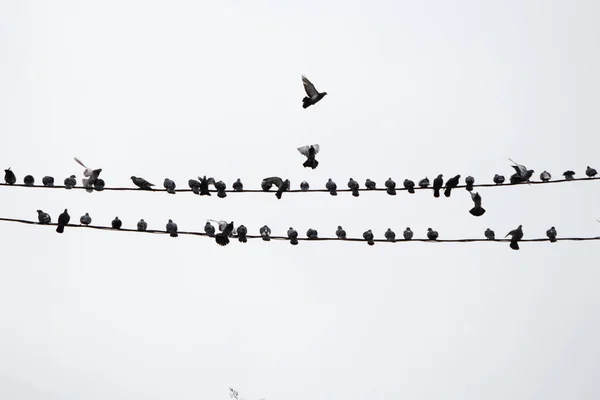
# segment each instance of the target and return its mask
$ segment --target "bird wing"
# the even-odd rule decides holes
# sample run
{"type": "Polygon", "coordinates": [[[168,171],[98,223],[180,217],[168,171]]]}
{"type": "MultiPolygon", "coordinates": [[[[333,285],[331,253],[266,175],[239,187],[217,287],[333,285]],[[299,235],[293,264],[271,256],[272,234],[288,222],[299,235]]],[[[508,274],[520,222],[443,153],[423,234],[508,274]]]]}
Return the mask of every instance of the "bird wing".
{"type": "Polygon", "coordinates": [[[319,144],[313,144],[312,147],[314,148],[315,154],[318,154],[320,150],[320,148],[319,144]]]}
{"type": "Polygon", "coordinates": [[[313,84],[303,75],[302,76],[302,81],[304,85],[305,90],[308,96],[310,97],[318,95],[318,92],[313,84]]]}
{"type": "Polygon", "coordinates": [[[309,152],[310,146],[306,145],[306,146],[299,147],[297,150],[303,155],[307,157],[309,157],[309,152]]]}
{"type": "Polygon", "coordinates": [[[279,188],[283,184],[283,180],[279,177],[269,177],[262,180],[268,183],[276,185],[279,188]]]}
{"type": "Polygon", "coordinates": [[[515,230],[511,230],[505,237],[505,238],[509,236],[510,234],[510,236],[514,236],[516,234],[517,230],[518,229],[513,229],[515,230]]]}
{"type": "Polygon", "coordinates": [[[81,162],[78,158],[74,157],[74,160],[82,166],[87,169],[89,168],[83,164],[82,161],[81,162]]]}
{"type": "Polygon", "coordinates": [[[522,176],[527,173],[527,171],[526,167],[522,165],[517,163],[511,159],[509,157],[509,161],[513,162],[516,165],[512,166],[520,176],[522,176]]]}

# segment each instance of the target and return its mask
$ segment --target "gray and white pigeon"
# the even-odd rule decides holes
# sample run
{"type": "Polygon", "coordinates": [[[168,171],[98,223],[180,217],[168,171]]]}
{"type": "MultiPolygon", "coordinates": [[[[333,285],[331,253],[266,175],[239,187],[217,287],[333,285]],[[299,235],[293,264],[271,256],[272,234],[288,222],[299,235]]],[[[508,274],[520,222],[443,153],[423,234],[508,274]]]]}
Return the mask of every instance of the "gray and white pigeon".
{"type": "Polygon", "coordinates": [[[511,230],[505,237],[511,236],[510,248],[514,250],[519,250],[519,247],[518,242],[522,239],[524,234],[522,229],[522,225],[519,225],[517,229],[511,230]]]}
{"type": "Polygon", "coordinates": [[[557,241],[557,232],[554,226],[553,226],[545,232],[551,243],[552,241],[553,243],[557,241]]]}
{"type": "Polygon", "coordinates": [[[444,193],[445,197],[450,197],[451,195],[451,190],[457,186],[458,186],[461,175],[457,175],[447,180],[445,187],[444,193]]]}
{"type": "Polygon", "coordinates": [[[367,241],[370,246],[374,245],[374,236],[372,232],[373,231],[369,229],[363,233],[363,239],[367,241]]]}
{"type": "Polygon", "coordinates": [[[37,210],[39,224],[50,224],[51,222],[51,218],[49,214],[44,212],[41,210],[37,210]]]}
{"type": "Polygon", "coordinates": [[[16,177],[14,173],[11,169],[10,167],[7,169],[5,169],[5,173],[4,180],[6,184],[10,185],[14,185],[16,182],[16,177]]]}
{"type": "Polygon", "coordinates": [[[122,222],[117,216],[111,223],[111,227],[114,229],[120,229],[122,226],[122,222]]]}
{"type": "Polygon", "coordinates": [[[225,246],[230,242],[229,237],[232,236],[234,228],[234,222],[232,221],[225,225],[221,232],[220,232],[215,235],[215,242],[221,246],[225,246]]]}
{"type": "Polygon", "coordinates": [[[365,186],[368,190],[372,190],[376,189],[376,183],[370,179],[367,178],[365,182],[365,186]]]}
{"type": "MultiPolygon", "coordinates": [[[[82,186],[85,188],[86,192],[91,193],[94,191],[94,185],[89,183],[89,179],[85,178],[83,178],[82,181],[82,186]]],[[[96,181],[95,184],[97,181],[96,179],[96,181]]]]}
{"type": "Polygon", "coordinates": [[[467,176],[465,179],[466,186],[466,190],[470,192],[473,190],[473,186],[475,182],[474,178],[471,176],[467,176]]]}
{"type": "Polygon", "coordinates": [[[318,234],[317,230],[310,228],[309,228],[306,233],[308,239],[309,239],[313,240],[318,239],[318,234]]]}
{"type": "Polygon", "coordinates": [[[247,232],[247,228],[243,225],[239,225],[236,231],[239,242],[244,243],[248,242],[247,241],[247,236],[246,238],[247,232]]]}
{"type": "Polygon", "coordinates": [[[68,213],[67,209],[65,209],[64,212],[59,215],[58,220],[58,225],[56,231],[57,232],[62,234],[64,231],[65,226],[69,223],[70,219],[70,215],[68,213]]]}
{"type": "Polygon", "coordinates": [[[357,181],[353,180],[353,178],[350,178],[347,185],[348,185],[349,190],[350,188],[354,197],[358,197],[359,195],[359,185],[357,181]]]}
{"type": "Polygon", "coordinates": [[[297,236],[298,238],[298,232],[294,229],[291,227],[290,227],[287,232],[287,236],[289,240],[290,238],[290,243],[293,245],[297,245],[298,243],[297,236]]]}
{"type": "Polygon", "coordinates": [[[592,178],[596,176],[597,174],[597,170],[588,166],[587,167],[585,173],[588,178],[592,178]]]}
{"type": "Polygon", "coordinates": [[[563,172],[563,176],[565,177],[565,180],[569,181],[574,180],[575,171],[570,170],[563,172]]]}
{"type": "Polygon", "coordinates": [[[210,196],[211,194],[209,190],[209,185],[213,184],[213,187],[215,183],[215,179],[211,177],[207,178],[206,179],[206,175],[205,174],[202,178],[198,177],[200,185],[199,187],[200,193],[198,194],[202,195],[206,195],[210,196]]]}
{"type": "Polygon", "coordinates": [[[42,178],[42,182],[45,187],[53,187],[54,185],[54,178],[51,176],[45,176],[42,178]]]}
{"type": "Polygon", "coordinates": [[[405,240],[410,240],[412,239],[414,234],[410,227],[407,227],[403,233],[403,236],[405,240]]]}
{"type": "Polygon", "coordinates": [[[288,179],[284,180],[281,179],[283,178],[277,177],[271,177],[263,179],[263,182],[265,182],[269,184],[274,185],[278,187],[278,189],[275,195],[276,195],[277,199],[281,199],[282,195],[283,192],[289,190],[290,186],[290,182],[288,179]]]}
{"type": "Polygon", "coordinates": [[[169,219],[167,224],[166,225],[166,232],[170,234],[170,237],[178,237],[178,227],[176,223],[175,223],[170,219],[169,219]]]}
{"type": "Polygon", "coordinates": [[[89,213],[85,213],[85,215],[81,216],[80,219],[80,224],[84,225],[88,226],[87,225],[91,224],[92,220],[90,216],[89,217],[89,213]]]}
{"type": "Polygon", "coordinates": [[[540,175],[540,180],[543,182],[547,182],[551,180],[551,174],[548,172],[544,170],[540,175]]]}
{"type": "Polygon", "coordinates": [[[346,239],[346,231],[341,227],[343,226],[338,226],[336,231],[336,235],[338,239],[346,239]]]}
{"type": "Polygon", "coordinates": [[[407,179],[405,179],[403,183],[404,188],[406,188],[409,193],[413,194],[415,193],[414,188],[415,185],[414,181],[407,179]]]}
{"type": "Polygon", "coordinates": [[[175,189],[176,189],[176,185],[174,181],[168,178],[165,178],[163,183],[163,187],[165,188],[168,193],[172,194],[176,194],[175,189]]]}
{"type": "Polygon", "coordinates": [[[265,225],[259,229],[259,232],[261,236],[263,241],[270,241],[270,239],[271,229],[266,225],[265,225]]]}
{"type": "Polygon", "coordinates": [[[208,221],[207,221],[204,227],[204,232],[210,237],[214,237],[215,231],[215,227],[208,221]]]}
{"type": "Polygon", "coordinates": [[[469,211],[472,215],[478,217],[483,215],[486,211],[481,205],[482,201],[481,197],[478,192],[471,192],[471,197],[474,203],[474,207],[469,211]]]}
{"type": "Polygon", "coordinates": [[[387,241],[394,242],[396,242],[396,237],[395,232],[392,231],[391,228],[388,228],[384,235],[387,241]]]}
{"type": "Polygon", "coordinates": [[[419,187],[421,188],[425,188],[429,187],[430,183],[429,179],[426,177],[422,179],[418,182],[419,187]]]}
{"type": "Polygon", "coordinates": [[[105,184],[104,180],[100,178],[96,179],[93,186],[94,190],[99,191],[100,191],[104,190],[105,184]]]}
{"type": "Polygon", "coordinates": [[[500,185],[504,183],[505,181],[505,177],[502,175],[495,174],[493,181],[496,185],[500,185]]]}
{"type": "Polygon", "coordinates": [[[74,160],[82,166],[84,167],[84,169],[83,176],[88,179],[83,179],[82,182],[84,186],[85,187],[90,186],[90,187],[94,185],[94,183],[102,171],[102,169],[92,169],[84,165],[80,160],[75,157],[74,156],[74,160]]]}
{"type": "Polygon", "coordinates": [[[433,180],[433,183],[434,197],[439,198],[440,196],[440,189],[442,188],[443,184],[443,176],[444,175],[440,174],[433,180]]]}
{"type": "Polygon", "coordinates": [[[529,182],[530,179],[534,172],[534,170],[529,170],[523,165],[517,163],[509,158],[509,162],[510,161],[516,165],[511,166],[515,169],[516,173],[511,176],[511,184],[529,182]]]}
{"type": "Polygon", "coordinates": [[[145,219],[140,219],[140,220],[137,224],[137,230],[142,232],[147,230],[147,223],[143,220],[145,219]]]}
{"type": "Polygon", "coordinates": [[[214,183],[214,186],[217,191],[217,196],[220,198],[224,198],[227,196],[226,191],[226,184],[222,181],[218,181],[214,183]]]}
{"type": "Polygon", "coordinates": [[[25,186],[33,186],[35,182],[35,180],[33,176],[31,175],[26,175],[24,178],[23,183],[24,181],[25,186]]]}
{"type": "Polygon", "coordinates": [[[237,192],[239,192],[243,191],[243,184],[240,179],[239,177],[232,185],[233,190],[237,192]]]}
{"type": "Polygon", "coordinates": [[[430,240],[437,240],[438,236],[439,236],[437,231],[432,230],[432,228],[428,228],[427,233],[427,238],[430,240]]]}
{"type": "Polygon", "coordinates": [[[218,227],[220,232],[224,232],[223,231],[227,225],[228,224],[227,221],[221,220],[215,220],[209,219],[208,221],[216,223],[218,227]]]}
{"type": "Polygon", "coordinates": [[[305,109],[315,104],[321,100],[328,92],[321,92],[323,93],[318,92],[314,85],[302,74],[302,80],[307,96],[303,98],[303,108],[305,109]]]}
{"type": "Polygon", "coordinates": [[[67,189],[71,189],[76,186],[77,183],[75,174],[70,176],[71,177],[65,178],[64,183],[65,188],[67,189]]]}
{"type": "Polygon", "coordinates": [[[302,183],[301,181],[300,187],[303,192],[304,192],[308,191],[310,187],[308,182],[304,181],[302,183]]]}
{"type": "Polygon", "coordinates": [[[139,188],[143,190],[153,190],[151,186],[155,186],[155,185],[147,181],[143,178],[134,176],[131,176],[131,179],[135,185],[139,188]]]}
{"type": "Polygon", "coordinates": [[[314,169],[318,166],[319,162],[315,159],[315,155],[319,153],[321,147],[318,144],[310,145],[303,146],[298,148],[298,151],[308,159],[303,163],[304,168],[309,167],[314,169]]]}
{"type": "Polygon", "coordinates": [[[332,196],[337,196],[337,185],[334,183],[330,177],[325,185],[326,188],[332,196]]]}
{"type": "Polygon", "coordinates": [[[78,158],[74,157],[74,160],[84,168],[83,176],[85,177],[89,177],[92,175],[93,171],[94,170],[90,168],[83,164],[78,158]]]}
{"type": "Polygon", "coordinates": [[[200,195],[200,182],[196,180],[192,179],[188,180],[188,185],[194,194],[200,195]]]}
{"type": "Polygon", "coordinates": [[[396,183],[392,180],[391,176],[384,184],[385,185],[387,194],[392,195],[396,195],[396,183]]]}
{"type": "Polygon", "coordinates": [[[487,228],[484,233],[485,237],[489,240],[495,240],[495,235],[494,231],[489,228],[487,228]]]}

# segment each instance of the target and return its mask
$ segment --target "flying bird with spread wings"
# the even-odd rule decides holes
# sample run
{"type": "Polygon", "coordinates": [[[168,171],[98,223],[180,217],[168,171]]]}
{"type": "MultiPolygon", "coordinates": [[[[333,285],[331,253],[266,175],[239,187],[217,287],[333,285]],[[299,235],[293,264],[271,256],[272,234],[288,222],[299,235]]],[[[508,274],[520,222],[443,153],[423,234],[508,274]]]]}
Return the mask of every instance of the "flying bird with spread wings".
{"type": "Polygon", "coordinates": [[[298,148],[298,151],[308,159],[303,163],[304,168],[309,167],[314,169],[318,166],[319,162],[315,159],[315,155],[320,151],[320,147],[318,144],[309,145],[303,146],[298,148]]]}
{"type": "Polygon", "coordinates": [[[305,109],[315,104],[321,100],[328,92],[321,92],[323,93],[318,92],[314,85],[302,74],[302,80],[307,96],[303,98],[303,108],[305,109]]]}

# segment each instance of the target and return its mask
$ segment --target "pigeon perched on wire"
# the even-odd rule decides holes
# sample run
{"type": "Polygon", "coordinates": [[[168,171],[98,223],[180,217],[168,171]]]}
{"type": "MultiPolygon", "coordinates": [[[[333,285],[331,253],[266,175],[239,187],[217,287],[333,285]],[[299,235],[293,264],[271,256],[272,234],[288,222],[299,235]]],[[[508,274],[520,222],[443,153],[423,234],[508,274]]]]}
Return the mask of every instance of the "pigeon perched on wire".
{"type": "Polygon", "coordinates": [[[226,184],[222,181],[218,181],[214,184],[216,191],[217,189],[217,196],[220,198],[225,198],[227,195],[225,189],[226,191],[226,184]]]}
{"type": "Polygon", "coordinates": [[[430,240],[437,240],[438,236],[439,236],[437,231],[434,231],[432,228],[428,228],[427,233],[427,238],[430,240]]]}
{"type": "Polygon", "coordinates": [[[271,229],[266,225],[265,225],[259,229],[259,232],[261,236],[263,241],[270,241],[270,239],[271,229]]]}
{"type": "Polygon", "coordinates": [[[111,223],[111,227],[114,229],[120,229],[122,226],[122,222],[117,216],[111,223]]]}
{"type": "Polygon", "coordinates": [[[261,183],[261,189],[264,191],[269,191],[273,185],[272,184],[271,182],[268,182],[264,180],[261,183]]]}
{"type": "Polygon", "coordinates": [[[387,194],[392,195],[396,195],[396,183],[392,180],[391,176],[385,183],[384,186],[385,184],[387,194]]]}
{"type": "Polygon", "coordinates": [[[320,151],[320,147],[318,144],[308,145],[300,147],[297,150],[308,159],[303,163],[304,168],[309,167],[314,169],[318,166],[319,162],[315,159],[315,155],[320,151]]]}
{"type": "Polygon", "coordinates": [[[310,187],[308,182],[304,181],[300,184],[301,191],[305,192],[309,190],[310,187]]]}
{"type": "Polygon", "coordinates": [[[87,226],[87,225],[91,224],[92,220],[90,216],[89,217],[89,213],[85,213],[85,215],[81,216],[80,219],[80,224],[87,226]]]}
{"type": "Polygon", "coordinates": [[[70,219],[70,215],[68,213],[67,209],[65,209],[64,212],[59,215],[58,220],[58,225],[55,231],[62,234],[64,231],[65,226],[69,224],[70,219]]]}
{"type": "Polygon", "coordinates": [[[214,237],[215,231],[215,227],[208,221],[207,221],[204,227],[204,232],[210,237],[214,237]]]}
{"type": "Polygon", "coordinates": [[[287,232],[287,236],[289,240],[290,238],[290,244],[295,245],[299,244],[298,243],[297,236],[298,238],[298,232],[294,229],[291,227],[290,227],[287,232]]]}
{"type": "Polygon", "coordinates": [[[511,230],[505,237],[511,236],[510,248],[514,250],[519,250],[518,240],[519,241],[522,239],[524,234],[523,235],[522,225],[519,225],[517,229],[511,230]]]}
{"type": "Polygon", "coordinates": [[[94,185],[94,190],[99,191],[100,191],[104,190],[105,184],[104,180],[100,178],[99,178],[95,180],[94,185]]]}
{"type": "Polygon", "coordinates": [[[209,185],[213,185],[214,187],[215,182],[214,178],[210,177],[208,178],[207,179],[205,174],[202,178],[198,177],[200,185],[199,187],[200,191],[199,195],[206,195],[210,196],[211,194],[209,190],[209,185]]]}
{"type": "Polygon", "coordinates": [[[557,241],[557,232],[554,226],[553,226],[545,232],[550,241],[551,242],[553,243],[557,241]]]}
{"type": "Polygon", "coordinates": [[[337,185],[334,183],[330,177],[325,185],[326,188],[332,196],[337,196],[337,185]]]}
{"type": "Polygon", "coordinates": [[[92,169],[84,165],[78,158],[74,157],[74,160],[82,166],[84,167],[84,169],[83,176],[88,179],[83,179],[82,182],[84,186],[85,187],[90,186],[90,187],[94,185],[94,183],[99,176],[99,175],[102,171],[102,169],[92,169]]]}
{"type": "Polygon", "coordinates": [[[7,169],[5,169],[5,173],[4,180],[6,184],[10,185],[14,185],[16,182],[16,177],[14,173],[11,169],[10,167],[7,169]]]}
{"type": "Polygon", "coordinates": [[[165,188],[168,193],[172,194],[176,194],[175,189],[176,189],[176,185],[174,181],[168,178],[165,178],[163,183],[163,187],[165,188]]]}
{"type": "Polygon", "coordinates": [[[534,172],[534,170],[529,170],[523,165],[517,163],[509,158],[509,162],[510,161],[516,165],[511,166],[514,168],[516,172],[515,174],[511,176],[511,184],[518,183],[529,182],[530,179],[534,172]]]}
{"type": "MultiPolygon", "coordinates": [[[[86,192],[91,193],[94,191],[94,185],[93,185],[89,183],[89,179],[85,178],[83,178],[82,181],[82,186],[85,188],[86,192]]],[[[96,180],[97,181],[93,183],[95,183],[98,181],[96,180]]]]}
{"type": "Polygon", "coordinates": [[[33,186],[35,182],[35,180],[33,176],[31,175],[26,175],[24,178],[23,183],[24,181],[25,186],[33,186]]]}
{"type": "Polygon", "coordinates": [[[426,177],[422,179],[418,182],[419,187],[421,188],[425,188],[429,187],[430,183],[429,179],[426,177]]]}
{"type": "Polygon", "coordinates": [[[140,219],[137,224],[137,230],[142,232],[147,230],[147,223],[143,220],[145,219],[140,219]]]}
{"type": "Polygon", "coordinates": [[[317,230],[310,228],[309,228],[306,233],[308,239],[315,240],[313,239],[318,239],[318,234],[317,230]]]}
{"type": "Polygon", "coordinates": [[[363,239],[367,241],[370,246],[374,245],[374,236],[371,230],[369,229],[363,233],[363,239]]]}
{"type": "Polygon", "coordinates": [[[227,225],[228,224],[227,221],[221,220],[216,220],[208,219],[209,222],[214,222],[218,227],[220,232],[224,232],[223,231],[227,225]]]}
{"type": "Polygon", "coordinates": [[[346,231],[341,227],[343,226],[338,226],[336,231],[336,235],[338,239],[346,239],[346,231]]]}
{"type": "Polygon", "coordinates": [[[44,212],[41,210],[37,210],[38,216],[38,220],[39,224],[50,224],[51,222],[51,218],[49,214],[44,212]]]}
{"type": "Polygon", "coordinates": [[[372,190],[376,189],[376,183],[370,179],[367,178],[365,182],[365,186],[368,190],[372,190]]]}
{"type": "Polygon", "coordinates": [[[434,197],[439,198],[440,194],[440,189],[442,188],[443,184],[443,176],[444,175],[440,174],[433,180],[433,183],[434,197]]]}
{"type": "Polygon", "coordinates": [[[403,233],[403,236],[405,240],[411,240],[413,238],[414,234],[410,227],[407,227],[403,233]]]}
{"type": "Polygon", "coordinates": [[[415,193],[414,188],[415,185],[414,181],[407,179],[405,179],[403,183],[404,188],[406,188],[409,193],[413,194],[415,193]]]}
{"type": "Polygon", "coordinates": [[[347,185],[348,185],[349,190],[350,188],[354,197],[358,197],[359,195],[359,185],[357,181],[353,180],[353,178],[350,178],[347,185]]]}
{"type": "Polygon", "coordinates": [[[487,228],[484,233],[485,237],[489,240],[495,240],[495,235],[494,231],[489,228],[487,228]]]}
{"type": "Polygon", "coordinates": [[[234,223],[232,220],[231,222],[227,223],[221,232],[217,233],[215,236],[216,243],[222,246],[226,245],[230,242],[229,237],[233,235],[232,234],[234,229],[234,223]]]}
{"type": "Polygon", "coordinates": [[[392,231],[391,228],[388,228],[384,235],[387,241],[392,242],[396,242],[396,237],[395,232],[392,231]]]}
{"type": "Polygon", "coordinates": [[[445,197],[450,197],[451,195],[451,190],[457,186],[458,186],[461,175],[457,175],[447,180],[445,187],[444,193],[445,197]]]}
{"type": "Polygon", "coordinates": [[[45,176],[42,178],[42,182],[43,186],[48,187],[53,187],[54,185],[54,178],[51,176],[45,176]]]}
{"type": "Polygon", "coordinates": [[[176,223],[175,223],[170,219],[169,219],[167,224],[166,225],[166,232],[170,234],[170,237],[178,237],[178,227],[176,223]]]}
{"type": "Polygon", "coordinates": [[[232,185],[233,190],[237,192],[239,192],[243,191],[243,184],[240,179],[239,177],[232,185]]]}
{"type": "Polygon", "coordinates": [[[496,185],[500,185],[504,183],[505,181],[505,177],[502,175],[495,174],[493,181],[496,185]]]}
{"type": "Polygon", "coordinates": [[[247,228],[243,225],[239,225],[236,231],[239,242],[244,243],[248,242],[247,241],[247,236],[246,238],[247,232],[247,228]]]}
{"type": "Polygon", "coordinates": [[[75,175],[71,175],[70,177],[65,178],[64,183],[65,188],[67,189],[71,189],[76,186],[77,183],[75,175]]]}
{"type": "Polygon", "coordinates": [[[155,185],[147,181],[143,178],[134,176],[131,176],[131,179],[135,185],[139,188],[143,190],[154,190],[151,188],[155,185]]]}
{"type": "Polygon", "coordinates": [[[549,172],[545,171],[543,171],[540,175],[540,180],[543,182],[547,182],[551,180],[551,174],[549,172]]]}
{"type": "Polygon", "coordinates": [[[471,176],[467,176],[465,179],[466,186],[466,190],[470,192],[473,190],[473,186],[475,182],[474,178],[471,176]]]}
{"type": "Polygon", "coordinates": [[[478,217],[483,215],[486,211],[481,205],[482,201],[482,199],[478,192],[471,192],[471,197],[474,203],[474,207],[469,211],[472,215],[478,217]]]}
{"type": "Polygon", "coordinates": [[[314,85],[302,74],[302,80],[307,96],[303,98],[303,108],[305,109],[315,104],[320,101],[323,97],[327,95],[327,92],[321,92],[323,93],[318,92],[314,85]]]}
{"type": "Polygon", "coordinates": [[[597,174],[597,170],[588,166],[587,167],[585,173],[588,178],[592,178],[596,176],[597,174]]]}
{"type": "Polygon", "coordinates": [[[574,179],[575,172],[571,170],[568,170],[563,173],[565,180],[570,181],[574,179]]]}
{"type": "Polygon", "coordinates": [[[289,190],[290,186],[290,181],[288,180],[289,179],[283,180],[279,177],[271,177],[263,179],[263,182],[265,182],[269,184],[277,186],[278,189],[275,195],[280,200],[283,192],[289,190]]]}

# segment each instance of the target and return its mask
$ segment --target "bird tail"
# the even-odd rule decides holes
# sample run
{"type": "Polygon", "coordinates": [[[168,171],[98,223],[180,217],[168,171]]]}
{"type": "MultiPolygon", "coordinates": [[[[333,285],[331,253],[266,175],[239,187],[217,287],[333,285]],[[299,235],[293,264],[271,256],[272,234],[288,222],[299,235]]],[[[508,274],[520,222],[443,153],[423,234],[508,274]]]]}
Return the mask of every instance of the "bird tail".
{"type": "Polygon", "coordinates": [[[474,206],[469,212],[474,216],[478,217],[482,215],[486,212],[486,210],[480,206],[474,206]]]}
{"type": "Polygon", "coordinates": [[[282,190],[278,190],[275,195],[276,195],[277,199],[281,199],[283,191],[282,190]]]}
{"type": "Polygon", "coordinates": [[[395,189],[390,187],[391,188],[387,188],[387,193],[390,195],[396,195],[396,191],[395,189]]]}
{"type": "Polygon", "coordinates": [[[244,243],[248,242],[247,241],[247,239],[245,235],[243,236],[239,236],[238,238],[239,242],[244,243]]]}
{"type": "Polygon", "coordinates": [[[64,225],[58,225],[56,231],[56,232],[61,233],[65,232],[64,231],[64,225]]]}
{"type": "Polygon", "coordinates": [[[313,169],[317,168],[317,167],[319,163],[316,159],[313,159],[312,162],[311,168],[313,169]]]}
{"type": "Polygon", "coordinates": [[[471,192],[473,190],[473,186],[471,185],[467,185],[466,188],[467,191],[471,192]]]}
{"type": "Polygon", "coordinates": [[[368,245],[373,246],[375,244],[373,240],[369,240],[368,243],[368,245]]]}
{"type": "Polygon", "coordinates": [[[434,189],[434,197],[439,198],[440,196],[440,194],[439,189],[434,189]]]}
{"type": "Polygon", "coordinates": [[[303,100],[303,107],[304,109],[308,108],[311,104],[310,99],[309,97],[304,97],[303,100]]]}
{"type": "Polygon", "coordinates": [[[519,246],[517,241],[511,241],[510,244],[510,248],[514,250],[519,250],[519,246]]]}
{"type": "Polygon", "coordinates": [[[170,237],[178,237],[178,233],[175,231],[171,231],[170,233],[170,237]]]}
{"type": "Polygon", "coordinates": [[[337,191],[335,190],[331,190],[330,193],[332,196],[337,196],[337,191]]]}
{"type": "Polygon", "coordinates": [[[358,197],[359,196],[359,192],[358,189],[353,189],[352,191],[352,195],[355,197],[358,197]]]}
{"type": "Polygon", "coordinates": [[[408,188],[408,191],[410,194],[414,194],[415,192],[414,188],[410,187],[412,188],[408,188]]]}
{"type": "Polygon", "coordinates": [[[308,159],[303,163],[303,165],[306,169],[308,167],[312,168],[312,160],[308,159]]]}
{"type": "Polygon", "coordinates": [[[168,191],[167,192],[171,194],[176,194],[175,190],[171,188],[170,188],[166,190],[168,191]]]}
{"type": "Polygon", "coordinates": [[[446,187],[444,191],[444,193],[445,197],[449,197],[451,196],[451,192],[452,188],[450,187],[446,187]]]}
{"type": "Polygon", "coordinates": [[[222,233],[217,233],[219,234],[215,235],[215,239],[218,245],[224,246],[228,244],[229,243],[229,239],[227,235],[225,235],[222,233]]]}
{"type": "Polygon", "coordinates": [[[290,242],[292,245],[296,245],[298,244],[298,240],[295,238],[291,239],[290,238],[290,242]]]}
{"type": "Polygon", "coordinates": [[[550,238],[550,242],[552,242],[553,243],[557,241],[556,237],[552,237],[554,238],[550,238]]]}

